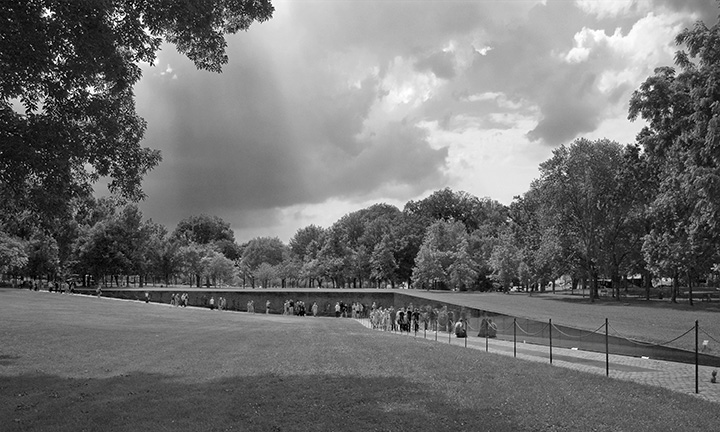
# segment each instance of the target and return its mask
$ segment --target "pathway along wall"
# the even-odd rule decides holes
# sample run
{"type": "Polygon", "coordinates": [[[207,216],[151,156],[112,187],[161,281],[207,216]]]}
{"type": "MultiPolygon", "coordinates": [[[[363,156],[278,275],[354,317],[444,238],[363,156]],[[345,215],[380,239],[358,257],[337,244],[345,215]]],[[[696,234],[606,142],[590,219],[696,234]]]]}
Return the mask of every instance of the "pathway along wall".
{"type": "MultiPolygon", "coordinates": [[[[377,289],[250,289],[221,290],[217,289],[173,287],[167,288],[147,287],[143,289],[133,288],[124,289],[118,288],[102,290],[102,296],[132,300],[145,301],[145,292],[149,293],[151,302],[169,304],[173,293],[188,293],[190,306],[209,307],[209,298],[214,297],[216,306],[219,296],[227,299],[227,309],[246,312],[248,302],[253,300],[255,313],[264,313],[266,302],[270,299],[270,313],[281,314],[285,300],[304,301],[306,308],[306,314],[310,315],[312,303],[317,302],[320,316],[335,316],[335,303],[340,302],[350,305],[354,302],[361,302],[367,309],[374,303],[379,307],[430,307],[440,309],[446,306],[452,322],[464,317],[468,324],[468,336],[477,336],[482,319],[489,318],[497,325],[497,339],[550,346],[550,323],[511,316],[450,303],[413,296],[412,291],[377,289]]],[[[695,352],[641,342],[613,335],[611,330],[608,340],[610,354],[625,355],[639,357],[644,356],[656,359],[695,364],[695,352]]],[[[598,327],[595,331],[590,331],[552,324],[552,347],[575,348],[582,350],[606,353],[605,323],[597,323],[598,327]]],[[[698,363],[705,366],[720,367],[720,357],[699,352],[698,363]]],[[[95,294],[94,290],[78,289],[83,294],[95,294]]],[[[694,331],[684,337],[694,337],[694,331]]]]}

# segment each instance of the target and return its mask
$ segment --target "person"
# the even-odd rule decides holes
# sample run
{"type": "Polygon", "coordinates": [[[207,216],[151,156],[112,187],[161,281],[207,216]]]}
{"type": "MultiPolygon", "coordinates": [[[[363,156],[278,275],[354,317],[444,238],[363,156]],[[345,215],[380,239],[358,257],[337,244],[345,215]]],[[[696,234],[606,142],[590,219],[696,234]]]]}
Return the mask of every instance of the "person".
{"type": "Polygon", "coordinates": [[[266,314],[269,314],[270,312],[271,303],[270,300],[267,300],[266,303],[266,314]]]}
{"type": "Polygon", "coordinates": [[[209,306],[210,310],[214,310],[215,304],[215,300],[213,296],[211,296],[209,300],[209,306]]]}
{"type": "Polygon", "coordinates": [[[146,304],[149,303],[150,297],[149,292],[146,291],[145,294],[145,302],[146,304]]]}
{"type": "Polygon", "coordinates": [[[456,337],[461,338],[465,338],[466,336],[466,331],[464,325],[464,319],[462,318],[456,322],[455,327],[455,331],[456,337]]]}
{"type": "Polygon", "coordinates": [[[315,316],[316,318],[318,311],[318,306],[316,302],[314,302],[311,308],[313,316],[315,316]]]}
{"type": "Polygon", "coordinates": [[[341,309],[340,302],[336,302],[335,309],[335,314],[336,318],[339,318],[341,313],[341,309]]]}

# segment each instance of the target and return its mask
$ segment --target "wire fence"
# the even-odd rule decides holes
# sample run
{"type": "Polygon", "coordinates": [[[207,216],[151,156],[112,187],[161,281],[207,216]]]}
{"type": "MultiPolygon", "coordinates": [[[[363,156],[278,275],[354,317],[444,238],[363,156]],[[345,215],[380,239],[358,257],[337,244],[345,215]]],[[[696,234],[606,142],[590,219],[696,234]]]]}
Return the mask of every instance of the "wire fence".
{"type": "Polygon", "coordinates": [[[699,321],[683,333],[666,341],[658,343],[641,341],[625,335],[614,328],[607,320],[594,330],[590,331],[553,324],[551,318],[547,322],[498,315],[491,317],[467,317],[454,322],[449,320],[441,324],[437,319],[430,321],[426,320],[419,322],[413,321],[408,325],[404,326],[388,324],[379,325],[372,317],[358,319],[370,328],[419,337],[434,339],[445,338],[451,344],[454,339],[463,339],[464,346],[467,347],[469,338],[485,339],[485,350],[489,351],[490,340],[495,339],[513,342],[513,356],[517,357],[517,343],[548,346],[549,363],[553,363],[553,348],[565,348],[604,353],[606,376],[610,376],[610,354],[657,359],[695,365],[695,393],[699,393],[699,365],[720,367],[720,357],[711,354],[710,342],[720,345],[720,337],[714,336],[700,326],[699,321]],[[671,346],[684,338],[692,338],[690,343],[695,349],[687,350],[671,346]],[[700,333],[708,339],[700,340],[700,333]]]}

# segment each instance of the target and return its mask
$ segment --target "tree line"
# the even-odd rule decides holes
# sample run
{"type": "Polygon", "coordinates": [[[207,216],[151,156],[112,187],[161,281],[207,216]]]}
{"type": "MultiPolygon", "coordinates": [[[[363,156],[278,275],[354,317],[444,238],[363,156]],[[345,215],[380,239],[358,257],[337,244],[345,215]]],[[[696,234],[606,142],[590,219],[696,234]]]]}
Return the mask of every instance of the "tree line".
{"type": "Polygon", "coordinates": [[[423,289],[489,290],[513,286],[542,287],[567,274],[574,285],[586,280],[595,299],[601,282],[610,281],[616,296],[627,276],[641,274],[648,299],[653,278],[671,278],[673,302],[682,283],[689,289],[720,274],[720,109],[720,27],[699,22],[678,34],[675,67],[660,66],[631,95],[628,119],[647,122],[632,144],[581,138],[556,148],[526,192],[507,205],[447,188],[400,208],[381,203],[346,215],[327,228],[312,225],[299,229],[287,245],[275,237],[260,237],[238,245],[229,224],[214,216],[198,215],[182,220],[174,230],[144,219],[133,201],[143,196],[138,184],[143,174],[159,162],[159,154],[138,146],[145,124],[134,112],[131,84],[140,79],[136,62],[152,60],[162,38],[175,43],[202,68],[218,71],[225,60],[223,34],[269,18],[273,8],[265,1],[256,9],[224,10],[221,2],[188,27],[166,14],[148,9],[145,14],[98,14],[104,38],[92,45],[57,22],[88,15],[79,4],[63,11],[71,18],[51,14],[51,4],[11,2],[3,6],[11,17],[0,46],[7,57],[0,81],[0,195],[0,272],[33,277],[91,275],[96,283],[148,283],[237,284],[245,286],[351,287],[406,286],[423,289]],[[15,38],[30,34],[65,42],[42,47],[41,40],[24,41],[37,48],[30,57],[14,51],[15,38]],[[88,186],[103,175],[109,175],[118,194],[114,198],[94,199],[88,186]],[[10,107],[18,98],[25,109],[25,115],[10,107]],[[204,35],[210,35],[215,44],[201,49],[204,35]],[[22,24],[35,26],[34,32],[20,32],[22,24]],[[106,62],[86,64],[88,58],[107,58],[106,62]],[[39,63],[43,74],[31,73],[39,63]],[[110,50],[108,58],[95,49],[110,50]]]}

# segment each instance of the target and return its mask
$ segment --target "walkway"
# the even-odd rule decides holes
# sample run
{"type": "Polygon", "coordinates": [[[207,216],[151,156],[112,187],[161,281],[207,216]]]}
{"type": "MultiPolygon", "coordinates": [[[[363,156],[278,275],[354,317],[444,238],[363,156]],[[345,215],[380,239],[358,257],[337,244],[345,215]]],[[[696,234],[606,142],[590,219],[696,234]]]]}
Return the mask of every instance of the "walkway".
{"type": "MultiPolygon", "coordinates": [[[[674,391],[694,396],[720,404],[720,376],[716,385],[710,382],[711,372],[717,368],[699,366],[699,393],[695,394],[695,365],[609,354],[609,377],[654,386],[664,387],[674,391]]],[[[553,347],[552,354],[552,365],[595,374],[606,375],[606,355],[601,353],[553,347]]],[[[549,363],[549,347],[518,342],[516,350],[517,358],[530,361],[549,363]]],[[[440,332],[437,336],[437,343],[448,343],[480,350],[486,350],[486,339],[472,336],[465,339],[453,337],[448,338],[448,334],[440,332]]],[[[494,339],[487,339],[487,352],[509,356],[514,356],[513,342],[494,339]]],[[[415,337],[435,340],[435,332],[424,332],[420,331],[416,334],[396,333],[400,337],[415,337]]],[[[367,319],[356,320],[367,328],[372,327],[367,319]]]]}

